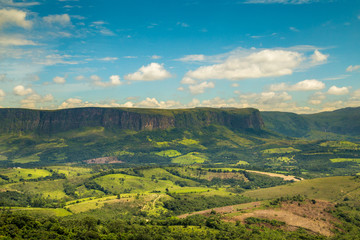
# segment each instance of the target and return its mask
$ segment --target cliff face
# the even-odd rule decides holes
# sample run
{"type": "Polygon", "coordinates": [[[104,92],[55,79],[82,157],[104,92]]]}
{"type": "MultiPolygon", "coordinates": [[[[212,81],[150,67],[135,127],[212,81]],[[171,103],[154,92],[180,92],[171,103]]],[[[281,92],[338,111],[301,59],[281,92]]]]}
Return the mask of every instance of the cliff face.
{"type": "Polygon", "coordinates": [[[76,129],[83,127],[94,127],[101,126],[107,128],[127,129],[136,131],[145,130],[166,129],[176,127],[185,128],[189,128],[205,126],[212,124],[217,124],[236,129],[251,129],[258,130],[262,129],[264,125],[258,110],[254,109],[223,109],[201,108],[178,110],[138,109],[106,108],[78,108],[76,109],[69,109],[49,111],[40,110],[18,109],[0,109],[0,133],[19,132],[31,132],[51,134],[76,129]]]}

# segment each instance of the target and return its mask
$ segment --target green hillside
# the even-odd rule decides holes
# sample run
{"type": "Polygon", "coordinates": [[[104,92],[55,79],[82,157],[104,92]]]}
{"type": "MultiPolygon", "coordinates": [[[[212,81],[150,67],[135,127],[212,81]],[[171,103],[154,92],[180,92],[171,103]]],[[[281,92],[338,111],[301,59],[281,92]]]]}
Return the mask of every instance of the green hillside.
{"type": "Polygon", "coordinates": [[[300,114],[281,112],[261,112],[266,128],[286,136],[295,137],[303,137],[313,139],[329,139],[340,140],[342,139],[359,140],[360,128],[360,107],[356,108],[346,108],[337,110],[330,112],[324,112],[313,114],[300,114]]]}

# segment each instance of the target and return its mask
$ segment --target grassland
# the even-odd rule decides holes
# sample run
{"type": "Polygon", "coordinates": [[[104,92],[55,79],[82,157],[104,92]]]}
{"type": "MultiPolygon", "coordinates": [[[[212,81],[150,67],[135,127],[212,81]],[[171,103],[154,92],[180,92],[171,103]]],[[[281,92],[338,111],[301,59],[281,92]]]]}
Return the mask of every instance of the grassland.
{"type": "Polygon", "coordinates": [[[209,161],[208,160],[207,156],[201,153],[197,152],[192,152],[185,155],[177,157],[172,159],[171,162],[174,163],[185,165],[189,165],[197,163],[203,163],[207,161],[209,161]]]}
{"type": "Polygon", "coordinates": [[[360,183],[359,178],[352,177],[348,176],[342,176],[338,177],[331,177],[314,179],[308,180],[304,180],[299,182],[293,183],[283,186],[278,186],[270,188],[253,190],[245,192],[244,195],[245,196],[260,200],[267,200],[276,198],[296,195],[298,194],[306,196],[309,198],[320,199],[334,202],[339,201],[343,201],[345,197],[348,197],[348,201],[355,204],[359,204],[357,196],[360,194],[360,183]]]}
{"type": "Polygon", "coordinates": [[[286,148],[275,148],[263,150],[262,153],[271,154],[277,154],[290,153],[297,152],[301,151],[301,150],[293,148],[294,147],[290,147],[286,148]]]}
{"type": "Polygon", "coordinates": [[[335,159],[330,159],[330,161],[334,163],[343,162],[353,162],[360,163],[360,158],[333,158],[335,159]]]}
{"type": "Polygon", "coordinates": [[[172,157],[176,157],[181,155],[181,153],[176,150],[165,150],[160,152],[154,153],[159,156],[172,157]]]}
{"type": "Polygon", "coordinates": [[[42,177],[50,176],[51,174],[48,170],[42,169],[32,169],[16,168],[13,168],[9,169],[0,169],[0,174],[4,175],[8,177],[13,181],[16,182],[20,181],[20,179],[24,180],[41,178],[42,177]]]}

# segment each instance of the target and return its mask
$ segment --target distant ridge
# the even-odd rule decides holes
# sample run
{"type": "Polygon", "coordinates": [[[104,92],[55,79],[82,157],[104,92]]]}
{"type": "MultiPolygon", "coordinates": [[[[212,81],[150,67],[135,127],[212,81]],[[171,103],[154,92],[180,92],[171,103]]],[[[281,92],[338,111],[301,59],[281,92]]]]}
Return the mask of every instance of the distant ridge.
{"type": "Polygon", "coordinates": [[[125,129],[138,131],[143,130],[150,130],[174,128],[193,128],[207,126],[212,124],[225,126],[234,129],[245,129],[261,130],[264,126],[260,113],[257,109],[250,108],[240,109],[195,108],[191,109],[178,109],[174,110],[156,109],[118,108],[100,108],[90,107],[88,108],[77,108],[57,110],[37,110],[13,108],[8,108],[0,109],[0,133],[23,132],[32,132],[40,134],[49,134],[62,132],[85,127],[99,127],[119,129],[125,129]]]}
{"type": "Polygon", "coordinates": [[[360,132],[360,106],[355,108],[345,108],[332,111],[313,114],[299,114],[284,112],[273,112],[269,111],[261,112],[266,128],[275,132],[292,137],[307,137],[314,138],[322,134],[326,135],[333,134],[346,135],[355,138],[359,138],[360,132]]]}

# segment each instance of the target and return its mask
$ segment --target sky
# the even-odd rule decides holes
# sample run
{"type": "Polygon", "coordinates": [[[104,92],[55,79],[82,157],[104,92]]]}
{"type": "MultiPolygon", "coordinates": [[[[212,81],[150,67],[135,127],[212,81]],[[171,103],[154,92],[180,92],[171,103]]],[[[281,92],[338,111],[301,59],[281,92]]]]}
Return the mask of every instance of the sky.
{"type": "Polygon", "coordinates": [[[130,0],[0,0],[0,107],[5,108],[57,109],[79,107],[124,107],[157,108],[228,107],[242,108],[251,107],[266,111],[281,111],[301,113],[313,113],[360,106],[360,1],[354,0],[130,0]]]}

